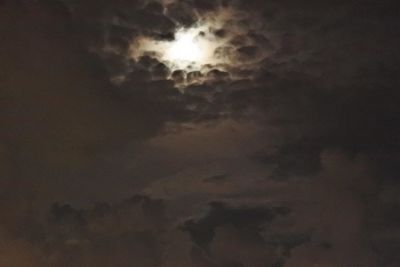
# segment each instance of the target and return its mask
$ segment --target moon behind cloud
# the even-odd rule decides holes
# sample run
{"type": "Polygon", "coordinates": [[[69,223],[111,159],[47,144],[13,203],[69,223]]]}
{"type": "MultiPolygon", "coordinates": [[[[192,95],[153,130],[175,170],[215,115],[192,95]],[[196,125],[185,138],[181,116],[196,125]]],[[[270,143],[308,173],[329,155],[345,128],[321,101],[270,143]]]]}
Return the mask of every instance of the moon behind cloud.
{"type": "Polygon", "coordinates": [[[171,70],[184,69],[200,70],[205,65],[229,64],[229,58],[227,57],[223,58],[215,56],[215,51],[227,41],[225,40],[219,40],[207,33],[210,26],[205,23],[204,25],[197,26],[190,28],[179,28],[175,33],[175,39],[171,41],[160,41],[145,37],[141,38],[138,42],[133,44],[133,57],[136,58],[148,54],[155,54],[158,59],[166,63],[171,70]]]}

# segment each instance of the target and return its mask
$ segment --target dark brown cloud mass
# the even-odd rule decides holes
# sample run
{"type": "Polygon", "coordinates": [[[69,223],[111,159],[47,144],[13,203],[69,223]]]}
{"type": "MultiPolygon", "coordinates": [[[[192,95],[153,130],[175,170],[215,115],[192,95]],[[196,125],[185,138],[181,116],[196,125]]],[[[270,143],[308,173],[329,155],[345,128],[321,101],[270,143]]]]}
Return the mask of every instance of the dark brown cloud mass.
{"type": "Polygon", "coordinates": [[[400,162],[400,92],[399,11],[396,0],[367,1],[221,0],[167,0],[163,1],[131,0],[4,0],[0,2],[0,124],[0,267],[276,267],[331,266],[394,267],[400,265],[400,185],[398,179],[400,162]],[[230,63],[205,65],[198,69],[174,69],[154,51],[133,58],[136,41],[146,37],[159,42],[174,41],[177,28],[194,26],[202,20],[216,21],[227,10],[236,16],[225,17],[225,23],[198,33],[201,38],[224,42],[212,51],[215,58],[228,58],[230,63]]]}

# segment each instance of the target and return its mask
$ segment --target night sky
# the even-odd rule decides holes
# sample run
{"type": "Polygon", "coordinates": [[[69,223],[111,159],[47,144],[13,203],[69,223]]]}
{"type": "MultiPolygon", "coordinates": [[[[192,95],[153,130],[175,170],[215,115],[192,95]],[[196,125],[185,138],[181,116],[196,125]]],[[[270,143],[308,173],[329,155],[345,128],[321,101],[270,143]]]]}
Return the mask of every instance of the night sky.
{"type": "Polygon", "coordinates": [[[400,10],[394,0],[23,0],[0,0],[0,267],[399,267],[400,262],[400,10]]]}

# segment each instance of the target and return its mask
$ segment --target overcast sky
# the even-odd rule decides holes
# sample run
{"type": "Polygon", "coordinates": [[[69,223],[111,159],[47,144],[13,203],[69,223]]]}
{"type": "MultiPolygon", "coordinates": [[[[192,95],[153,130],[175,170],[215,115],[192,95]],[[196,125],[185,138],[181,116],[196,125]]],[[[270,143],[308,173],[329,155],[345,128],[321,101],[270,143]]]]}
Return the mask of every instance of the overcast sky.
{"type": "Polygon", "coordinates": [[[147,0],[0,0],[0,267],[377,267],[393,267],[400,266],[400,110],[400,34],[400,13],[395,0],[304,0],[165,0],[160,2],[147,0]],[[206,20],[207,29],[198,36],[213,44],[213,58],[229,58],[229,62],[209,64],[198,69],[180,69],[163,59],[159,51],[141,51],[140,40],[167,43],[176,40],[175,32],[182,28],[195,28],[206,20]]]}

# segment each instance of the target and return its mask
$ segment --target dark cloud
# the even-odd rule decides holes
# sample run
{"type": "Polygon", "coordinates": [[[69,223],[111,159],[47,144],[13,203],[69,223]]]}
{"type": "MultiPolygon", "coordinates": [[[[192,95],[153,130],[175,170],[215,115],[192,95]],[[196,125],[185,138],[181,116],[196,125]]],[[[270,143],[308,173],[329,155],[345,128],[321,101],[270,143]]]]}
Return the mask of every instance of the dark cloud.
{"type": "Polygon", "coordinates": [[[196,21],[197,20],[196,15],[193,9],[188,2],[180,2],[176,3],[172,2],[166,7],[167,9],[167,15],[172,19],[181,25],[188,27],[189,26],[193,25],[196,21]]]}
{"type": "Polygon", "coordinates": [[[170,71],[168,67],[164,64],[162,63],[160,63],[158,64],[152,68],[153,79],[162,79],[166,80],[168,77],[170,73],[170,71]]]}
{"type": "Polygon", "coordinates": [[[209,177],[203,180],[206,182],[217,183],[221,182],[225,182],[228,178],[229,177],[225,174],[226,175],[217,175],[209,177]]]}
{"type": "Polygon", "coordinates": [[[171,77],[177,84],[182,83],[185,81],[186,75],[185,71],[181,70],[177,70],[172,73],[171,77]]]}
{"type": "Polygon", "coordinates": [[[199,71],[192,71],[187,74],[187,81],[188,83],[201,82],[201,80],[203,76],[203,74],[199,71]]]}
{"type": "Polygon", "coordinates": [[[277,151],[271,151],[270,155],[266,152],[258,152],[255,158],[266,164],[271,166],[277,178],[283,178],[297,176],[297,175],[304,176],[310,175],[316,173],[320,168],[320,155],[322,151],[320,145],[315,140],[305,141],[298,140],[295,144],[287,144],[279,147],[277,151]]]}
{"type": "Polygon", "coordinates": [[[399,185],[398,181],[400,121],[398,8],[395,1],[305,1],[167,1],[46,1],[0,1],[0,29],[3,35],[0,47],[0,103],[1,107],[0,156],[0,266],[36,267],[57,266],[63,267],[98,266],[222,267],[363,266],[399,266],[399,185]],[[174,40],[176,28],[194,25],[201,19],[216,20],[220,11],[227,7],[238,12],[224,23],[206,30],[199,38],[222,41],[213,53],[220,59],[227,59],[230,63],[175,70],[155,52],[148,52],[134,59],[135,45],[142,37],[164,42],[174,40]],[[135,197],[119,201],[134,193],[135,197]]]}
{"type": "Polygon", "coordinates": [[[151,12],[157,14],[162,14],[164,10],[164,8],[162,4],[158,2],[154,1],[148,2],[144,9],[149,12],[151,12]]]}
{"type": "Polygon", "coordinates": [[[193,7],[198,8],[196,9],[207,11],[211,11],[217,9],[220,5],[220,1],[204,0],[194,0],[193,3],[193,7]]]}
{"type": "Polygon", "coordinates": [[[205,266],[265,266],[265,264],[272,266],[276,266],[284,262],[291,249],[302,244],[308,240],[307,236],[287,234],[286,236],[270,236],[264,238],[263,232],[268,230],[268,225],[279,216],[286,216],[290,213],[290,209],[283,207],[235,207],[237,208],[227,207],[222,203],[210,203],[211,209],[204,217],[196,221],[190,220],[183,225],[182,229],[189,232],[195,245],[192,250],[192,254],[193,262],[205,266]]]}
{"type": "Polygon", "coordinates": [[[213,69],[207,73],[207,78],[214,81],[221,81],[229,79],[229,75],[230,76],[228,72],[221,71],[217,69],[213,69]]]}
{"type": "Polygon", "coordinates": [[[182,227],[182,229],[189,232],[195,244],[204,249],[208,249],[209,244],[213,239],[215,234],[214,232],[216,228],[227,224],[237,228],[255,228],[252,230],[258,230],[264,224],[274,219],[275,216],[288,214],[289,209],[280,207],[271,209],[262,207],[258,208],[228,208],[222,203],[210,203],[211,209],[205,217],[196,222],[189,220],[182,227]]]}
{"type": "MultiPolygon", "coordinates": [[[[80,210],[67,205],[54,204],[50,212],[48,222],[37,234],[39,238],[31,241],[36,250],[40,249],[42,257],[42,266],[85,266],[89,265],[102,266],[122,266],[133,263],[143,266],[161,266],[163,245],[160,237],[168,223],[165,213],[165,204],[162,200],[152,199],[148,197],[138,195],[117,204],[98,204],[91,210],[80,210]]],[[[32,263],[22,266],[37,266],[32,263]]]]}
{"type": "Polygon", "coordinates": [[[227,33],[226,34],[226,30],[222,29],[219,29],[214,31],[215,36],[222,38],[226,37],[227,33]]]}
{"type": "Polygon", "coordinates": [[[237,51],[239,55],[240,58],[253,59],[258,56],[258,47],[254,46],[244,46],[239,48],[238,47],[237,51]]]}

